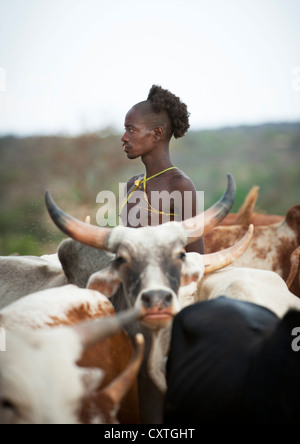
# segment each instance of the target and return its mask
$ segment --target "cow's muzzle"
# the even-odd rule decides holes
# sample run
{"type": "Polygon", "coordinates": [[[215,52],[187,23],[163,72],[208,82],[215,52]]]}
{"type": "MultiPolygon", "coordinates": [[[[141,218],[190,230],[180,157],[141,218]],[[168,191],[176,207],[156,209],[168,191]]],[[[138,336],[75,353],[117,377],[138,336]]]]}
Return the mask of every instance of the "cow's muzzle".
{"type": "Polygon", "coordinates": [[[141,299],[142,304],[145,309],[150,309],[155,307],[159,310],[163,310],[170,307],[173,299],[173,296],[171,292],[167,290],[150,290],[152,291],[147,291],[143,293],[142,292],[141,299]]]}
{"type": "Polygon", "coordinates": [[[175,293],[170,289],[154,289],[143,291],[140,295],[138,299],[138,304],[141,308],[142,312],[142,320],[141,322],[149,328],[154,329],[166,327],[173,321],[174,316],[178,313],[179,309],[179,305],[177,297],[175,293]]]}

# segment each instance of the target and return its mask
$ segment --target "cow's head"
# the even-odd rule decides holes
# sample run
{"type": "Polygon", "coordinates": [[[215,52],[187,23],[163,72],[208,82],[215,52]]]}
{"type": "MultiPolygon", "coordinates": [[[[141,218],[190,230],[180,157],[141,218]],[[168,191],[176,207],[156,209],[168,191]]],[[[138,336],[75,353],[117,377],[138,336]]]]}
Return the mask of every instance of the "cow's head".
{"type": "Polygon", "coordinates": [[[115,294],[121,284],[128,305],[142,308],[144,316],[142,322],[151,329],[157,329],[168,325],[179,310],[179,305],[177,296],[180,285],[186,285],[193,281],[198,281],[204,274],[221,268],[233,262],[249,244],[252,236],[251,229],[242,243],[225,252],[202,256],[196,253],[186,253],[185,248],[188,244],[193,242],[203,236],[221,222],[230,211],[234,201],[236,187],[232,176],[228,174],[228,185],[226,193],[214,206],[194,218],[180,222],[174,222],[158,226],[135,229],[120,226],[113,229],[103,228],[92,226],[79,221],[61,211],[53,201],[49,193],[46,194],[46,204],[51,217],[57,226],[65,233],[74,239],[89,246],[115,253],[115,259],[107,268],[92,276],[88,287],[96,289],[109,297],[115,294]]]}

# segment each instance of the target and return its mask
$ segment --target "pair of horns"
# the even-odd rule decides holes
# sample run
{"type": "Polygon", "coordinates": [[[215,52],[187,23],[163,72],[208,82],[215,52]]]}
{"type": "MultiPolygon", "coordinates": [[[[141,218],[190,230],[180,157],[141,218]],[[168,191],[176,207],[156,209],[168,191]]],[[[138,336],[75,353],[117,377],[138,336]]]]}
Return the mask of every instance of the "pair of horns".
{"type": "MultiPolygon", "coordinates": [[[[47,191],[45,198],[47,208],[52,219],[59,229],[67,235],[75,240],[88,246],[104,250],[109,250],[108,244],[112,229],[103,227],[97,227],[80,221],[63,212],[54,202],[49,191],[47,191]]],[[[227,190],[221,199],[217,203],[207,210],[193,218],[180,222],[186,231],[188,236],[188,244],[192,243],[206,234],[219,224],[229,213],[233,205],[236,191],[236,185],[232,174],[227,175],[228,181],[227,190]]]]}

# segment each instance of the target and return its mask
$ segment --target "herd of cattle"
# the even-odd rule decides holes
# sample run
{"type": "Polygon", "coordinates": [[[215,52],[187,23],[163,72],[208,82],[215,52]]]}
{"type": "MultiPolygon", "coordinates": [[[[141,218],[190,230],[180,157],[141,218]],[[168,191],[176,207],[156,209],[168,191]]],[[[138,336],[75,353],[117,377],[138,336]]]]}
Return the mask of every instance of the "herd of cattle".
{"type": "Polygon", "coordinates": [[[238,423],[242,424],[297,423],[300,412],[299,402],[300,390],[300,355],[292,348],[293,332],[300,324],[300,293],[299,270],[300,242],[300,205],[291,208],[285,217],[257,214],[253,212],[258,189],[252,189],[238,215],[229,214],[234,201],[236,188],[233,177],[228,174],[228,187],[222,198],[203,214],[186,221],[136,229],[119,226],[113,229],[96,227],[77,220],[60,210],[47,191],[46,204],[52,220],[69,238],[62,242],[56,255],[37,257],[0,257],[0,331],[5,332],[5,351],[0,351],[0,423],[9,424],[123,424],[238,423]],[[206,254],[186,253],[185,246],[204,235],[206,254]]]}

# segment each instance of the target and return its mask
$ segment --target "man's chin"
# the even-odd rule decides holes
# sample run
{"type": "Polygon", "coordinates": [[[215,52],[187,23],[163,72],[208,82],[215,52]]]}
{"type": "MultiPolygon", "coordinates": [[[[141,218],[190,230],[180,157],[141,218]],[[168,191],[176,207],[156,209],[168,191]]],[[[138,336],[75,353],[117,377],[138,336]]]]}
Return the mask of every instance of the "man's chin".
{"type": "Polygon", "coordinates": [[[136,158],[140,157],[132,153],[127,153],[127,158],[131,160],[138,159],[136,158]]]}

